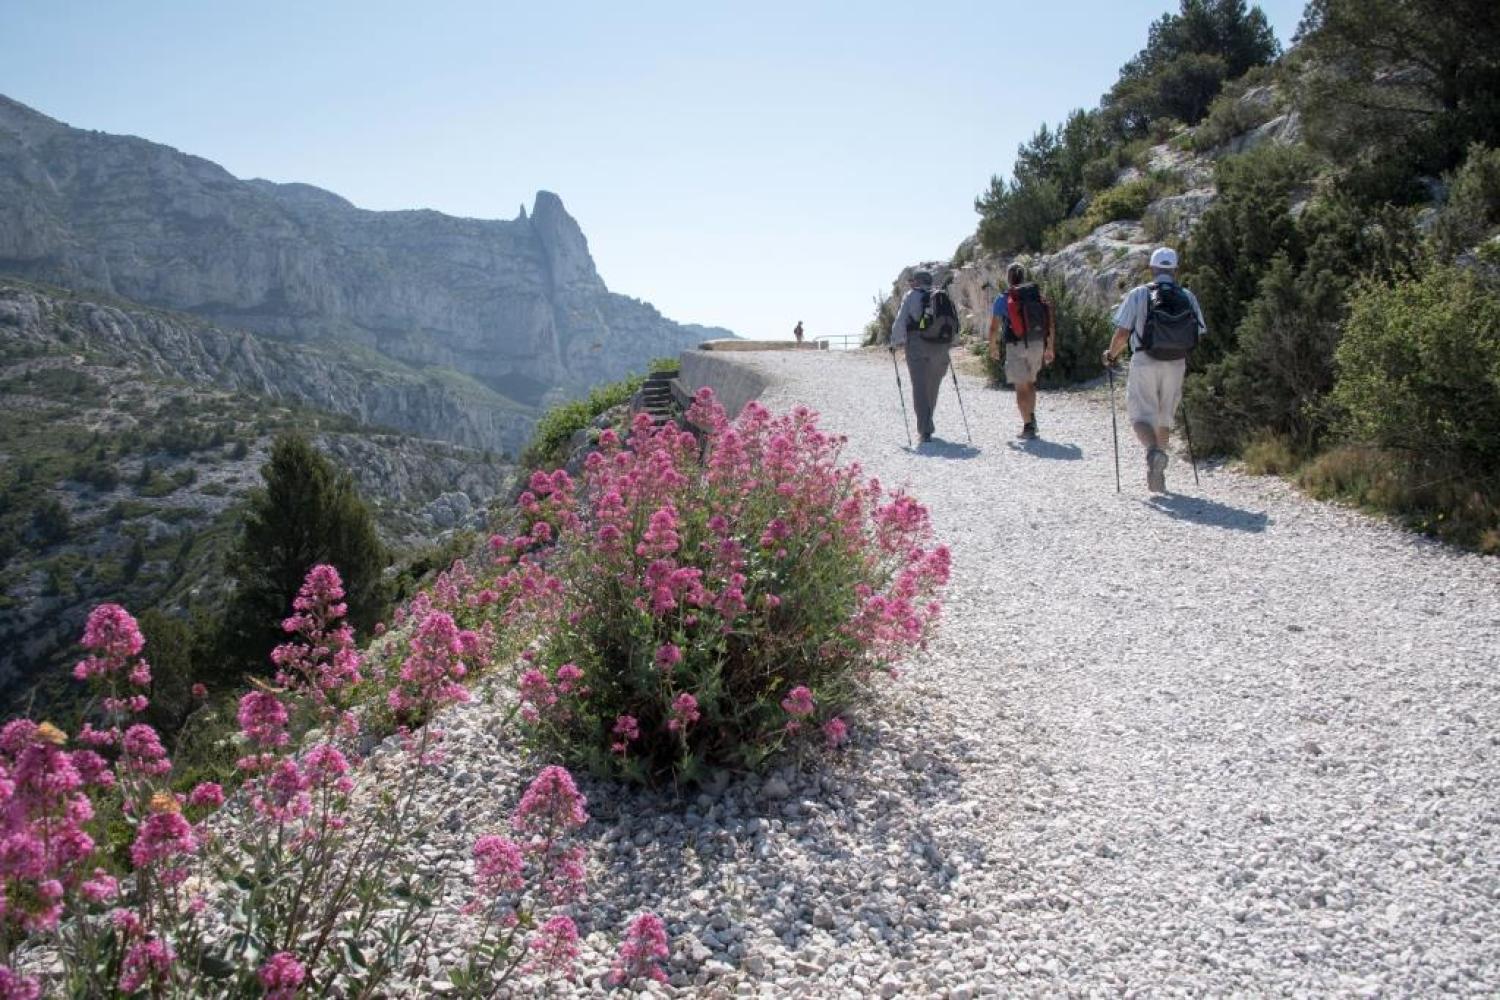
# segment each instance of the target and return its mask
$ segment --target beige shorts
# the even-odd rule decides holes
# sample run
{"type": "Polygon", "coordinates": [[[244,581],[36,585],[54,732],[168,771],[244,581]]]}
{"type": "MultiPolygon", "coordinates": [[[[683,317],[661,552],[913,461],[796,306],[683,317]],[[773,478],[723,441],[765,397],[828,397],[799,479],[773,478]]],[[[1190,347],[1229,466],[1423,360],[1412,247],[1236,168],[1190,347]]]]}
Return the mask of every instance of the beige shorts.
{"type": "Polygon", "coordinates": [[[1173,428],[1176,410],[1180,404],[1186,365],[1185,360],[1159,361],[1142,352],[1136,352],[1131,358],[1127,387],[1127,412],[1131,423],[1142,423],[1154,427],[1173,428]]]}
{"type": "Polygon", "coordinates": [[[1045,342],[1039,339],[1034,342],[1027,343],[1017,342],[1004,344],[1005,356],[1004,362],[1006,379],[1013,384],[1028,384],[1036,382],[1043,365],[1045,342]]]}

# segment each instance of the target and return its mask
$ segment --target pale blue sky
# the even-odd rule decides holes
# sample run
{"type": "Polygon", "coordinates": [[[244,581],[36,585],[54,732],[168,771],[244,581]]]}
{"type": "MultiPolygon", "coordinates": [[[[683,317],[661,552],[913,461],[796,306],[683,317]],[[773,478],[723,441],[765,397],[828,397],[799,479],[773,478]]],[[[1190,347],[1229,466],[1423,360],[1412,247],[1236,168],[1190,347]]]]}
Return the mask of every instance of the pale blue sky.
{"type": "MultiPolygon", "coordinates": [[[[924,4],[643,2],[636,5],[570,2],[303,0],[229,4],[210,0],[0,0],[0,92],[74,126],[142,136],[216,161],[238,176],[313,183],[373,210],[425,207],[463,216],[512,219],[540,188],[556,191],[583,228],[600,271],[610,289],[650,301],[675,320],[728,326],[747,336],[785,336],[800,318],[811,336],[858,331],[871,315],[871,300],[907,262],[947,257],[976,224],[972,203],[993,173],[1008,173],[1017,143],[1077,106],[1092,106],[1145,40],[1148,24],[1176,2],[1071,0],[924,4]]],[[[1284,45],[1296,28],[1303,0],[1261,2],[1284,45]]]]}

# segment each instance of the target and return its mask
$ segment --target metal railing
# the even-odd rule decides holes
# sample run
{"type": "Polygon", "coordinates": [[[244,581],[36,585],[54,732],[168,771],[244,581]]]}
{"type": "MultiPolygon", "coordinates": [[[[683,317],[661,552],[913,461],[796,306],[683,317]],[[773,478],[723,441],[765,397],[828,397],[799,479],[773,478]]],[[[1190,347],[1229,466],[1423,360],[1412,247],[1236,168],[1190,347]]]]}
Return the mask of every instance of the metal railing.
{"type": "Polygon", "coordinates": [[[864,334],[842,334],[840,335],[827,335],[814,338],[813,342],[819,345],[819,349],[838,351],[858,350],[863,344],[864,334]]]}

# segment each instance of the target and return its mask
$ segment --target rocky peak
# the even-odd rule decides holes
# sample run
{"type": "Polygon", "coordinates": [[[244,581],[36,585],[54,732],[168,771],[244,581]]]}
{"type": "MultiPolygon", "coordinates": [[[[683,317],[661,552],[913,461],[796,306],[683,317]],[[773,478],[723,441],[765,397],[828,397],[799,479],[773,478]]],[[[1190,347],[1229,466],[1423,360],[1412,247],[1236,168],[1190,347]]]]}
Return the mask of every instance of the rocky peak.
{"type": "Polygon", "coordinates": [[[29,142],[49,132],[65,128],[64,124],[5,96],[0,94],[0,130],[13,133],[29,142]]]}
{"type": "Polygon", "coordinates": [[[543,249],[555,290],[582,291],[604,291],[604,285],[597,272],[581,228],[566,210],[559,196],[549,191],[538,191],[529,221],[543,249]]]}

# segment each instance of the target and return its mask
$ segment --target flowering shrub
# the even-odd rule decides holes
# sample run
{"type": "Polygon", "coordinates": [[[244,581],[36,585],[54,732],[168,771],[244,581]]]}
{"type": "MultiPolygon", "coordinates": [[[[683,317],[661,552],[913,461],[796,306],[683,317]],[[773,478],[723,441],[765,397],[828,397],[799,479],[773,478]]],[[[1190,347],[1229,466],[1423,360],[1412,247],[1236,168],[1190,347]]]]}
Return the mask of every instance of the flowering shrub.
{"type": "Polygon", "coordinates": [[[542,622],[542,643],[519,676],[520,716],[536,738],[562,748],[571,759],[641,780],[699,777],[705,764],[757,765],[790,740],[823,734],[834,745],[845,739],[845,724],[827,725],[906,651],[924,642],[940,609],[935,596],[949,575],[949,551],[933,543],[926,508],[837,461],[842,440],[822,432],[806,407],[779,418],[753,403],[731,424],[709,390],[701,390],[688,414],[706,438],[639,416],[626,442],[607,430],[588,459],[581,490],[562,472],[535,474],[520,501],[526,525],[515,537],[496,536],[491,545],[522,591],[538,599],[526,605],[542,622]]]}
{"type": "MultiPolygon", "coordinates": [[[[425,966],[424,914],[431,905],[415,872],[398,859],[397,847],[428,825],[416,796],[420,774],[439,757],[441,733],[430,725],[407,730],[396,780],[370,807],[354,809],[353,741],[360,729],[351,694],[366,670],[346,624],[341,580],[331,566],[312,569],[284,628],[294,639],[274,652],[278,687],[258,686],[238,702],[240,789],[233,814],[211,818],[226,802],[223,787],[208,781],[178,795],[166,784],[173,767],[154,728],[135,720],[148,708],[149,666],[140,656],[146,641],[125,609],[105,604],[90,615],[75,676],[95,687],[103,725],[85,724],[71,750],[67,734],[50,724],[16,719],[0,727],[0,999],[58,993],[75,996],[217,996],[382,995],[385,982],[425,966]],[[105,870],[89,827],[98,795],[112,796],[130,829],[128,879],[105,870]],[[15,958],[26,941],[47,943],[62,969],[54,983],[17,971],[15,958]],[[304,739],[312,723],[321,726],[317,740],[304,739]]],[[[548,767],[529,788],[512,821],[517,842],[485,837],[476,845],[476,884],[502,928],[535,927],[534,914],[584,896],[583,852],[569,838],[588,818],[568,772],[548,767]]],[[[485,637],[428,606],[416,622],[399,665],[391,668],[390,706],[405,720],[428,720],[445,705],[469,697],[460,682],[488,651],[485,637]]],[[[573,922],[558,912],[522,942],[488,940],[486,966],[550,977],[570,977],[580,948],[573,922]]]]}

